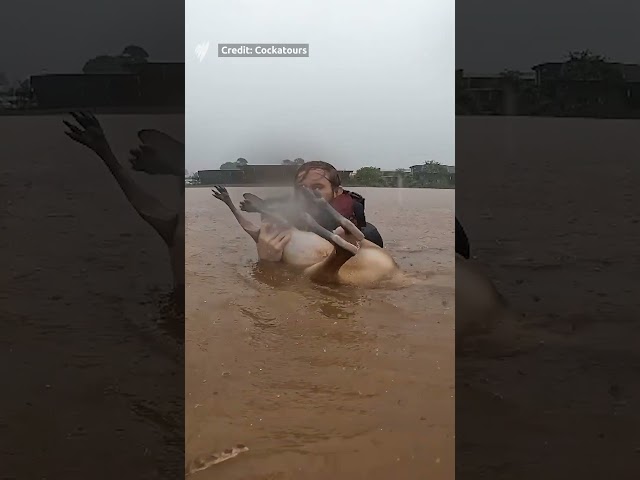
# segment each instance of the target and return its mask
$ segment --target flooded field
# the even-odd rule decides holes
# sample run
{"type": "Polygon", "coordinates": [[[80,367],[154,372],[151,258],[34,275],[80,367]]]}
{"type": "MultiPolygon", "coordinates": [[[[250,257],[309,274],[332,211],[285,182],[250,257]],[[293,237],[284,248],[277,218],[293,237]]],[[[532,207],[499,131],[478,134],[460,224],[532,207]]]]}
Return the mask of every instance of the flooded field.
{"type": "MultiPolygon", "coordinates": [[[[286,270],[258,266],[255,244],[240,227],[226,206],[212,197],[208,188],[193,188],[186,191],[186,388],[186,461],[242,443],[250,449],[234,459],[194,474],[193,478],[243,480],[274,479],[454,479],[454,279],[453,190],[399,189],[354,189],[367,198],[367,219],[379,228],[391,253],[404,271],[416,281],[411,286],[393,290],[332,287],[313,284],[286,270]]],[[[280,188],[229,188],[232,199],[237,203],[245,191],[266,196],[280,192],[280,188]]]]}
{"type": "MultiPolygon", "coordinates": [[[[11,443],[2,445],[2,473],[18,478],[77,478],[111,479],[125,472],[135,478],[173,478],[182,469],[183,399],[186,395],[186,460],[244,442],[250,450],[234,459],[193,475],[194,479],[452,478],[454,453],[453,329],[454,319],[453,230],[454,191],[358,189],[367,198],[367,218],[378,226],[400,267],[422,283],[399,290],[366,291],[310,285],[290,273],[257,269],[255,247],[224,206],[205,189],[187,190],[187,297],[185,391],[175,385],[183,370],[181,351],[158,326],[165,294],[171,288],[171,274],[164,244],[131,207],[99,158],[65,137],[60,115],[0,118],[3,135],[0,175],[2,276],[0,309],[3,325],[0,362],[2,375],[12,378],[10,392],[0,403],[0,423],[11,443]]],[[[129,149],[137,146],[136,130],[154,127],[183,139],[183,115],[101,115],[100,119],[119,159],[125,163],[129,149]]],[[[168,179],[136,175],[138,180],[170,202],[174,184],[168,179]]],[[[234,200],[248,189],[230,189],[234,200]]]]}
{"type": "MultiPolygon", "coordinates": [[[[100,158],[64,135],[63,115],[0,117],[0,174],[0,315],[2,327],[0,338],[0,374],[8,383],[0,402],[0,424],[5,442],[0,442],[0,463],[4,478],[73,478],[114,479],[124,471],[133,478],[176,478],[166,471],[182,471],[182,387],[174,379],[182,377],[182,351],[173,339],[158,328],[165,297],[171,288],[171,272],[163,240],[135,213],[100,158]]],[[[184,133],[184,115],[104,115],[99,117],[118,158],[126,165],[127,151],[137,145],[136,131],[143,128],[158,128],[181,139],[184,133]]],[[[170,191],[177,191],[168,179],[135,177],[164,198],[171,198],[170,191]]]]}
{"type": "Polygon", "coordinates": [[[457,358],[456,365],[458,405],[456,409],[457,475],[463,478],[524,479],[557,478],[636,478],[640,463],[637,446],[640,423],[637,407],[640,390],[637,380],[640,371],[638,311],[640,304],[635,285],[640,257],[637,240],[640,235],[640,210],[636,195],[640,170],[636,147],[640,124],[637,120],[557,119],[549,118],[459,117],[456,121],[457,188],[456,211],[471,240],[473,252],[517,314],[516,334],[508,348],[526,347],[517,355],[506,358],[457,358]]]}

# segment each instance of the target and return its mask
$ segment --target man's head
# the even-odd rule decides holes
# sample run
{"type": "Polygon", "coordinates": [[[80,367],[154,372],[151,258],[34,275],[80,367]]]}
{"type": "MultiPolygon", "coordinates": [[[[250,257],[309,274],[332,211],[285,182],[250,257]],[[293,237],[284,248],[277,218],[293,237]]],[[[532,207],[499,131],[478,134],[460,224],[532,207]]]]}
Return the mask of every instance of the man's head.
{"type": "Polygon", "coordinates": [[[295,186],[305,186],[313,191],[317,191],[323,198],[329,202],[342,193],[341,181],[337,170],[331,164],[321,161],[310,161],[300,166],[295,175],[295,186]]]}

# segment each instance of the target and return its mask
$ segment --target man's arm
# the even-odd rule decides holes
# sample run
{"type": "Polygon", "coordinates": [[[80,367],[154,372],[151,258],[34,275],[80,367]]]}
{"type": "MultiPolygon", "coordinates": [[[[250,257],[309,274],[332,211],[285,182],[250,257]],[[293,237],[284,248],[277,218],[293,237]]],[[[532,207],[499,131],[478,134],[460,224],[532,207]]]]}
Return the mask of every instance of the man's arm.
{"type": "Polygon", "coordinates": [[[277,262],[281,261],[284,249],[290,240],[291,238],[291,232],[288,230],[284,230],[275,225],[268,223],[263,223],[260,228],[260,232],[258,236],[257,247],[258,255],[261,261],[277,262]]]}

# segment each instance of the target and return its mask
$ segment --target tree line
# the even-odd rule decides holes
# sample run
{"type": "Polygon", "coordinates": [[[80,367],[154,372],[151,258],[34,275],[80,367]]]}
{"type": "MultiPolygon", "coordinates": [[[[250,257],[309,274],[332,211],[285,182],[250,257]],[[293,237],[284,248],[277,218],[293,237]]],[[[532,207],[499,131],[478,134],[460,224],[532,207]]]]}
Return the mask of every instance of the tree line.
{"type": "MultiPolygon", "coordinates": [[[[351,177],[340,179],[345,187],[376,187],[399,188],[455,188],[455,176],[451,174],[446,166],[434,161],[426,161],[420,170],[414,174],[403,169],[397,169],[392,172],[386,172],[377,167],[369,166],[358,168],[351,177]]],[[[225,162],[220,166],[220,170],[239,170],[244,166],[248,165],[248,161],[244,158],[239,158],[233,162],[225,162]]],[[[185,169],[186,184],[196,185],[200,183],[197,172],[190,175],[185,169]]],[[[294,160],[282,160],[282,165],[301,165],[305,163],[304,159],[298,157],[294,160]]]]}
{"type": "MultiPolygon", "coordinates": [[[[122,52],[116,55],[99,55],[86,61],[82,68],[82,73],[87,74],[128,73],[134,71],[136,67],[148,63],[149,55],[145,49],[137,45],[132,45],[125,46],[122,52]]],[[[15,97],[14,103],[14,107],[20,109],[32,106],[33,98],[33,94],[31,86],[30,77],[17,82],[16,85],[6,88],[9,83],[5,75],[0,71],[0,89],[6,89],[9,96],[15,97]]],[[[0,109],[4,106],[0,104],[0,109]]]]}
{"type": "MultiPolygon", "coordinates": [[[[220,165],[220,170],[236,170],[240,169],[244,166],[248,165],[248,161],[244,158],[239,158],[234,162],[226,162],[220,165]]],[[[305,160],[301,158],[297,158],[293,160],[286,159],[281,162],[284,165],[301,165],[305,163],[305,160]]]]}
{"type": "Polygon", "coordinates": [[[511,70],[505,70],[500,73],[500,87],[502,94],[493,96],[489,99],[485,96],[479,96],[469,89],[464,76],[456,76],[456,115],[500,114],[540,116],[607,117],[622,118],[626,116],[637,117],[640,110],[640,102],[630,92],[621,64],[611,61],[604,56],[588,50],[568,52],[558,73],[541,83],[525,80],[522,72],[511,70]]]}
{"type": "Polygon", "coordinates": [[[370,166],[359,168],[350,178],[342,179],[344,185],[348,187],[376,187],[399,188],[455,188],[455,176],[450,174],[446,166],[434,161],[426,161],[421,169],[415,173],[406,171],[403,169],[397,169],[392,172],[383,172],[380,168],[370,166]]]}

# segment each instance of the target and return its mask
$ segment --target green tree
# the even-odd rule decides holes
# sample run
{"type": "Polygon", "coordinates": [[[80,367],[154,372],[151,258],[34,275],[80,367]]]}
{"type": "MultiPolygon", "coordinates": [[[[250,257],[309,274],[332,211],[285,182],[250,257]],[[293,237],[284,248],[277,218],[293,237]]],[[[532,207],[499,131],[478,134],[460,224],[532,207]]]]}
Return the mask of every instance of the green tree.
{"type": "Polygon", "coordinates": [[[555,94],[555,99],[561,106],[562,112],[566,114],[592,116],[606,115],[624,108],[624,78],[619,65],[608,61],[604,56],[596,54],[588,50],[569,53],[560,76],[562,82],[555,94]]]}
{"type": "Polygon", "coordinates": [[[464,76],[464,71],[461,69],[457,69],[455,73],[455,112],[459,115],[465,115],[477,113],[479,109],[475,99],[467,89],[467,82],[464,76]]]}
{"type": "Polygon", "coordinates": [[[185,179],[185,183],[191,185],[198,185],[201,183],[198,172],[194,172],[190,177],[186,177],[185,179]]]}
{"type": "Polygon", "coordinates": [[[148,52],[143,48],[139,46],[135,45],[127,45],[123,50],[121,57],[128,57],[138,62],[147,62],[149,57],[148,52]]]}
{"type": "Polygon", "coordinates": [[[435,161],[426,161],[424,167],[419,175],[419,182],[421,186],[430,187],[443,187],[452,185],[447,167],[435,161]]]}
{"type": "Polygon", "coordinates": [[[425,161],[425,167],[423,171],[430,174],[447,175],[448,177],[448,171],[447,167],[435,161],[425,161]]]}
{"type": "Polygon", "coordinates": [[[221,170],[236,170],[241,169],[241,167],[248,165],[248,161],[246,159],[242,158],[238,158],[235,162],[227,162],[223,163],[220,167],[221,170]]]}
{"type": "Polygon", "coordinates": [[[127,65],[120,56],[101,55],[88,60],[83,67],[83,73],[88,74],[124,73],[128,72],[127,65]]]}
{"type": "Polygon", "coordinates": [[[14,93],[17,98],[17,104],[19,108],[23,108],[28,105],[32,98],[32,92],[29,77],[27,79],[20,81],[18,87],[14,91],[14,93]]]}
{"type": "Polygon", "coordinates": [[[294,158],[293,164],[298,165],[303,165],[305,162],[306,161],[302,158],[296,158],[295,160],[294,158]]]}
{"type": "Polygon", "coordinates": [[[373,167],[369,166],[370,167],[363,167],[357,170],[353,178],[353,182],[358,185],[375,187],[380,186],[384,186],[385,183],[380,168],[373,167]]]}
{"type": "Polygon", "coordinates": [[[606,57],[594,53],[588,50],[569,52],[567,55],[567,59],[564,70],[562,75],[565,80],[584,81],[602,81],[609,82],[622,80],[621,72],[612,63],[607,61],[606,57]]]}
{"type": "Polygon", "coordinates": [[[125,73],[129,72],[136,66],[147,62],[149,55],[145,49],[136,45],[130,45],[125,47],[120,55],[100,55],[89,60],[83,66],[83,73],[89,74],[100,73],[125,73]]]}
{"type": "Polygon", "coordinates": [[[291,165],[294,163],[291,160],[287,159],[286,159],[281,162],[284,165],[291,165]]]}
{"type": "Polygon", "coordinates": [[[509,82],[517,86],[521,81],[522,73],[518,71],[506,69],[507,70],[503,70],[500,74],[500,77],[505,81],[509,82]]]}

